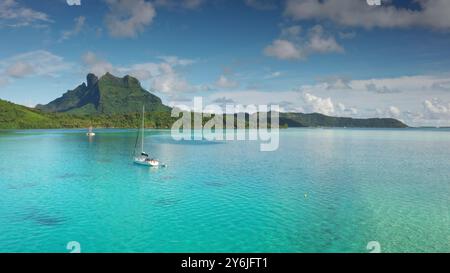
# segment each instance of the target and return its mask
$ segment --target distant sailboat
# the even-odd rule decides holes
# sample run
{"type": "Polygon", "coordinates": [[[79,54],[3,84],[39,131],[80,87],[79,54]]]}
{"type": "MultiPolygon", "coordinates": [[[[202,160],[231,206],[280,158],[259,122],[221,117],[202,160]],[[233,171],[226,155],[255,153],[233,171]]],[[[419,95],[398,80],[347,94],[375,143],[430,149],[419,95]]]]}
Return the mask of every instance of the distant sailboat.
{"type": "Polygon", "coordinates": [[[165,167],[166,165],[160,163],[158,160],[150,158],[148,154],[144,151],[144,142],[145,118],[145,106],[143,106],[142,118],[141,139],[141,152],[138,154],[136,154],[136,149],[138,144],[139,134],[138,132],[138,135],[136,139],[135,150],[134,163],[136,164],[153,167],[165,167]]]}
{"type": "Polygon", "coordinates": [[[86,134],[88,136],[95,136],[95,133],[93,131],[93,127],[91,126],[90,125],[89,130],[86,134]]]}

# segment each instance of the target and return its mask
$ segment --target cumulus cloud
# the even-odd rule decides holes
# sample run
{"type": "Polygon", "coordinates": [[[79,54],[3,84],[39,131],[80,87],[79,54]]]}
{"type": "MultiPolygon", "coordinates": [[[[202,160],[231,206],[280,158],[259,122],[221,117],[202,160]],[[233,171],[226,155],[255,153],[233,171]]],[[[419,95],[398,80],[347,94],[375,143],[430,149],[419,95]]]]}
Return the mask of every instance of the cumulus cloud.
{"type": "Polygon", "coordinates": [[[9,76],[16,78],[21,78],[26,76],[32,74],[34,70],[32,65],[28,63],[21,61],[17,61],[19,62],[14,63],[6,69],[6,74],[9,76]]]}
{"type": "Polygon", "coordinates": [[[62,57],[53,54],[47,51],[43,50],[38,50],[15,55],[9,58],[0,61],[0,66],[3,70],[3,75],[9,77],[17,78],[21,78],[32,75],[45,76],[56,76],[58,72],[66,70],[72,67],[72,64],[65,62],[62,57]]]}
{"type": "Polygon", "coordinates": [[[267,46],[264,50],[264,53],[268,56],[275,57],[282,60],[293,60],[302,59],[306,56],[305,55],[301,50],[301,48],[297,47],[293,42],[286,40],[278,39],[273,41],[271,45],[267,46]]]}
{"type": "Polygon", "coordinates": [[[335,52],[340,53],[345,50],[338,44],[333,36],[327,36],[324,31],[323,27],[319,25],[315,25],[317,26],[312,27],[309,35],[309,39],[306,44],[306,49],[311,53],[330,53],[335,52]]]}
{"type": "Polygon", "coordinates": [[[176,56],[159,56],[158,58],[171,65],[179,66],[183,66],[190,65],[196,62],[195,60],[190,59],[180,58],[176,56]]]}
{"type": "Polygon", "coordinates": [[[304,103],[302,106],[304,112],[311,113],[320,113],[325,115],[334,116],[354,116],[358,114],[358,110],[354,107],[346,107],[343,103],[339,102],[333,102],[331,98],[329,97],[324,98],[307,92],[303,92],[301,97],[304,103]]]}
{"type": "Polygon", "coordinates": [[[148,80],[165,74],[171,74],[172,76],[166,78],[168,79],[181,78],[179,77],[174,77],[173,74],[178,74],[175,68],[187,66],[195,63],[197,61],[190,59],[180,58],[176,56],[160,56],[156,57],[162,61],[160,62],[150,62],[134,64],[130,66],[120,67],[116,69],[120,74],[128,74],[137,78],[142,81],[148,80]]]}
{"type": "Polygon", "coordinates": [[[80,17],[76,17],[74,21],[75,23],[75,24],[72,30],[69,30],[63,31],[59,40],[60,42],[68,39],[72,37],[72,36],[76,36],[82,29],[85,23],[85,17],[83,16],[78,16],[80,17]]]}
{"type": "Polygon", "coordinates": [[[355,107],[348,107],[346,106],[342,103],[337,103],[336,106],[337,106],[337,110],[336,115],[340,116],[351,117],[355,117],[359,112],[357,108],[355,107]]]}
{"type": "Polygon", "coordinates": [[[450,81],[443,80],[445,81],[436,82],[432,84],[432,88],[437,90],[446,91],[450,91],[450,81]]]}
{"type": "Polygon", "coordinates": [[[72,63],[68,63],[61,57],[44,50],[37,50],[39,51],[34,51],[18,54],[0,61],[0,86],[5,86],[15,80],[32,76],[43,76],[58,77],[60,72],[66,71],[73,67],[72,63]]]}
{"type": "Polygon", "coordinates": [[[230,98],[228,98],[224,96],[225,97],[220,97],[215,99],[211,101],[212,103],[224,105],[229,104],[236,104],[236,101],[230,98]]]}
{"type": "Polygon", "coordinates": [[[380,112],[380,115],[378,115],[382,117],[393,118],[400,119],[401,117],[402,112],[401,111],[398,107],[394,106],[388,106],[384,111],[380,112]]]}
{"type": "Polygon", "coordinates": [[[391,105],[392,106],[384,107],[380,107],[373,109],[367,109],[367,112],[371,113],[372,116],[382,118],[392,118],[397,119],[403,122],[405,122],[404,118],[406,117],[410,122],[410,117],[414,116],[413,115],[417,116],[420,114],[410,112],[409,114],[407,113],[403,113],[400,109],[399,107],[391,105]],[[407,115],[411,114],[410,115],[410,116],[407,115]]]}
{"type": "Polygon", "coordinates": [[[441,100],[435,98],[433,99],[425,100],[423,103],[424,113],[424,117],[425,119],[448,120],[450,119],[450,103],[445,103],[441,100]]]}
{"type": "Polygon", "coordinates": [[[75,6],[73,5],[77,6],[80,6],[81,4],[81,0],[66,0],[66,3],[70,6],[75,6]]]}
{"type": "Polygon", "coordinates": [[[109,7],[109,12],[105,17],[105,22],[110,35],[119,38],[136,37],[140,32],[144,31],[145,27],[151,24],[156,13],[152,3],[141,0],[105,0],[109,7]]]}
{"type": "Polygon", "coordinates": [[[352,89],[351,84],[350,86],[351,81],[350,79],[346,77],[334,76],[326,76],[328,77],[319,78],[319,82],[323,84],[324,84],[324,88],[328,90],[345,90],[352,89]]]}
{"type": "Polygon", "coordinates": [[[280,113],[281,112],[304,112],[304,110],[303,108],[298,106],[291,101],[278,101],[276,102],[272,102],[267,104],[270,105],[278,105],[280,113]]]}
{"type": "Polygon", "coordinates": [[[420,6],[420,9],[410,9],[401,7],[397,7],[390,1],[382,1],[382,5],[374,7],[367,5],[366,1],[358,0],[287,0],[284,15],[295,20],[329,20],[333,22],[344,26],[370,28],[376,27],[389,28],[422,27],[437,29],[450,29],[450,18],[448,15],[450,11],[450,1],[446,0],[419,0],[413,1],[420,6]]]}
{"type": "Polygon", "coordinates": [[[53,22],[46,13],[34,10],[23,5],[18,3],[16,0],[2,0],[0,3],[0,25],[3,25],[13,27],[20,27],[25,26],[36,25],[44,23],[45,24],[53,22]]]}
{"type": "Polygon", "coordinates": [[[305,110],[308,112],[321,113],[326,115],[330,115],[334,114],[335,110],[334,105],[330,98],[323,98],[315,96],[309,93],[305,93],[302,95],[305,103],[305,110]]]}
{"type": "Polygon", "coordinates": [[[441,91],[445,91],[445,87],[449,80],[450,75],[417,75],[413,76],[407,76],[387,78],[382,78],[362,80],[354,80],[349,83],[353,90],[364,91],[380,94],[392,94],[408,92],[422,92],[426,91],[430,92],[441,91]]]}
{"type": "Polygon", "coordinates": [[[176,92],[191,91],[191,86],[186,79],[179,75],[173,68],[170,64],[166,63],[162,63],[160,66],[160,74],[154,78],[152,82],[153,88],[160,92],[167,93],[176,92]]]}
{"type": "Polygon", "coordinates": [[[283,73],[280,71],[275,71],[269,74],[264,77],[266,79],[272,79],[277,78],[281,76],[282,76],[283,73]]]}
{"type": "Polygon", "coordinates": [[[393,89],[389,88],[386,86],[379,86],[376,84],[372,82],[368,83],[367,82],[366,87],[367,91],[372,92],[383,94],[398,93],[402,92],[401,91],[397,89],[393,89]]]}
{"type": "Polygon", "coordinates": [[[302,30],[300,26],[293,26],[281,29],[281,33],[280,38],[275,40],[268,46],[264,50],[265,55],[277,58],[283,60],[299,60],[304,59],[309,55],[317,53],[323,54],[330,53],[341,53],[345,51],[337,42],[333,35],[328,35],[320,25],[316,25],[309,29],[306,37],[302,37],[301,34],[302,30]]]}
{"type": "Polygon", "coordinates": [[[235,88],[239,86],[239,83],[236,81],[230,79],[226,76],[224,75],[220,75],[219,79],[216,82],[216,86],[220,88],[235,88]]]}
{"type": "Polygon", "coordinates": [[[190,65],[196,62],[193,60],[180,58],[176,56],[161,56],[157,57],[163,61],[160,63],[151,63],[137,64],[133,65],[129,68],[123,66],[120,70],[136,77],[141,80],[151,80],[151,87],[157,91],[169,94],[180,92],[189,92],[204,91],[208,89],[207,86],[191,84],[186,78],[179,73],[178,68],[190,65]]]}
{"type": "Polygon", "coordinates": [[[93,73],[99,77],[100,77],[107,73],[108,72],[115,74],[117,71],[111,63],[107,61],[97,57],[93,52],[86,52],[82,57],[83,62],[86,67],[87,67],[88,71],[89,72],[93,73]]]}
{"type": "Polygon", "coordinates": [[[399,108],[394,106],[390,106],[389,109],[389,114],[393,117],[399,117],[401,113],[400,109],[399,108]]]}

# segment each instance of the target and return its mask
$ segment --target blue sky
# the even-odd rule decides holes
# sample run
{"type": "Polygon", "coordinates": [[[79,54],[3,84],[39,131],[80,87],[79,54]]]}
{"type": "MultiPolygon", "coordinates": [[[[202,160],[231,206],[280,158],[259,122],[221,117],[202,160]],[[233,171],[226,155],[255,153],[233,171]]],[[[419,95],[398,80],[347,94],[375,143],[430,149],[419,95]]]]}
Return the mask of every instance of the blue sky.
{"type": "Polygon", "coordinates": [[[40,1],[20,0],[0,0],[0,98],[29,106],[49,102],[84,81],[88,71],[100,76],[108,71],[119,76],[130,74],[140,79],[144,87],[161,97],[165,103],[172,105],[183,103],[188,105],[194,96],[203,96],[205,102],[245,104],[278,104],[286,111],[317,112],[337,116],[366,117],[394,117],[413,125],[450,126],[450,0],[382,1],[381,6],[370,6],[363,0],[178,0],[44,0],[40,1]]]}

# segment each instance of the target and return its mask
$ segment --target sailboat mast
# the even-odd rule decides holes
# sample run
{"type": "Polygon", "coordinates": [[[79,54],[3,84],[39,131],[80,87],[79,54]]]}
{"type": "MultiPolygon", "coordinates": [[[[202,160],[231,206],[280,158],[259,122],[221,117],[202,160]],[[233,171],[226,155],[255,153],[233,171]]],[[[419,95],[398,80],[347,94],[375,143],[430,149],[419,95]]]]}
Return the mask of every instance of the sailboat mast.
{"type": "Polygon", "coordinates": [[[144,120],[145,112],[145,105],[143,105],[142,120],[142,134],[141,151],[144,152],[144,134],[145,124],[144,120]]]}

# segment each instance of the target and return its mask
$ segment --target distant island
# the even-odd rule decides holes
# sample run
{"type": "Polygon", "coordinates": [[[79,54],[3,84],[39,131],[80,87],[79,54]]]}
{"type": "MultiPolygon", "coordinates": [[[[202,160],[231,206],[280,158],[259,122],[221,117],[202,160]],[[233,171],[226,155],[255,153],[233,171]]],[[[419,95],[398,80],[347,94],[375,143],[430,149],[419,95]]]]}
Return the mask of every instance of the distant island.
{"type": "MultiPolygon", "coordinates": [[[[68,91],[58,98],[45,105],[38,105],[34,108],[26,107],[0,99],[0,129],[40,129],[63,128],[85,128],[91,126],[103,128],[136,128],[139,123],[139,116],[143,104],[146,108],[146,128],[169,128],[178,118],[171,117],[171,107],[164,105],[160,98],[144,89],[136,78],[127,75],[121,78],[108,73],[99,78],[92,74],[87,74],[87,80],[74,89],[68,91]]],[[[281,128],[294,127],[349,127],[372,128],[404,128],[409,127],[400,121],[392,118],[380,118],[358,119],[343,117],[334,117],[316,113],[307,114],[301,113],[280,113],[279,123],[281,128]]]]}

